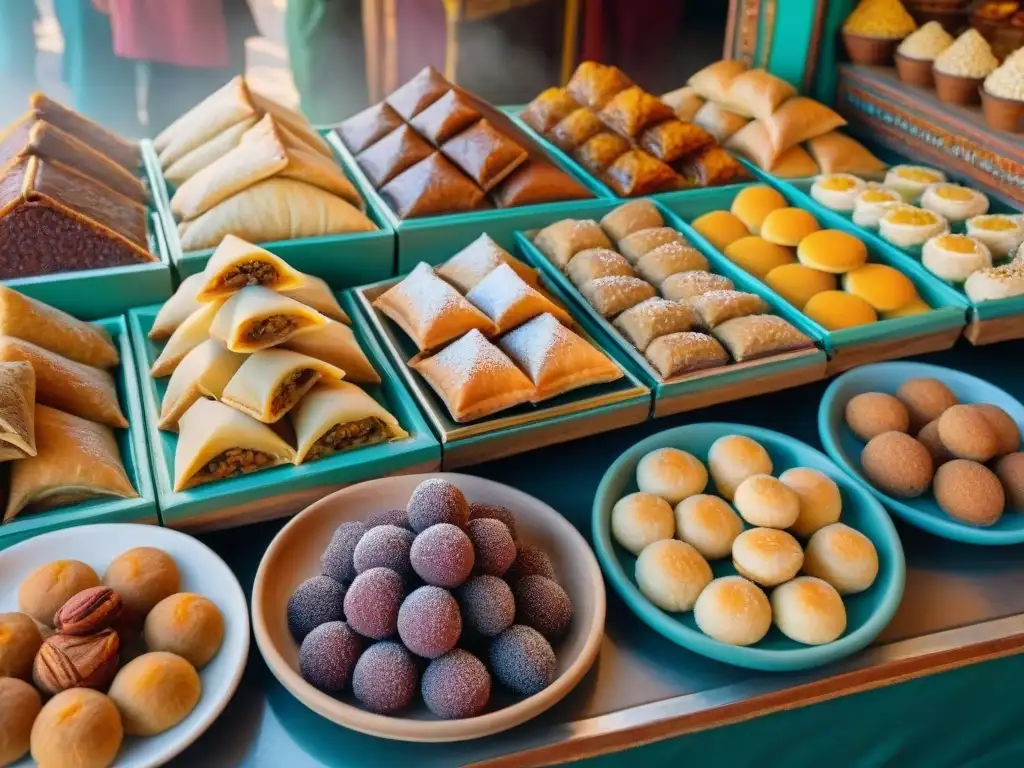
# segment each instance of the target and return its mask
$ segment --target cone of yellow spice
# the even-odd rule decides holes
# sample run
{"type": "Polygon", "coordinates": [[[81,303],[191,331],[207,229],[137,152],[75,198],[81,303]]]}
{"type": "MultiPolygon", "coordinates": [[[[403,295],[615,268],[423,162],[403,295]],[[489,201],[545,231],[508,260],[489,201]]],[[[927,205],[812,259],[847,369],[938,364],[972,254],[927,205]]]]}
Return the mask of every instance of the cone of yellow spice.
{"type": "Polygon", "coordinates": [[[882,66],[891,64],[896,48],[902,39],[915,31],[916,25],[912,16],[908,13],[899,0],[862,0],[844,23],[842,33],[846,49],[852,61],[857,64],[882,66]]]}

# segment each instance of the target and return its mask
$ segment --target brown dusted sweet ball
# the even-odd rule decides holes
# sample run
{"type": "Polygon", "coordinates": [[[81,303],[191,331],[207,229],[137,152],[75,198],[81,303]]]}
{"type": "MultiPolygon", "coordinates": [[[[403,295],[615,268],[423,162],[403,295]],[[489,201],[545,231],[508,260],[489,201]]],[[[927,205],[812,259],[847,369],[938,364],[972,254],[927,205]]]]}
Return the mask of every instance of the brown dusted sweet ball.
{"type": "Polygon", "coordinates": [[[938,419],[938,433],[943,445],[957,458],[984,463],[995,456],[999,445],[997,434],[982,411],[970,405],[956,405],[947,409],[938,419]]]}
{"type": "Polygon", "coordinates": [[[350,627],[363,636],[376,640],[383,639],[395,633],[397,626],[398,613],[404,596],[404,584],[400,575],[386,568],[376,567],[359,574],[349,587],[344,599],[344,615],[350,627]]]}
{"type": "Polygon", "coordinates": [[[367,530],[366,525],[358,521],[350,521],[341,524],[335,531],[332,538],[321,557],[322,572],[326,576],[335,580],[340,584],[347,585],[355,578],[354,553],[359,542],[367,530]]]}
{"type": "Polygon", "coordinates": [[[998,478],[992,471],[977,462],[961,459],[954,459],[940,467],[934,478],[934,493],[937,503],[946,513],[960,521],[974,526],[991,526],[999,520],[1005,508],[1005,494],[998,478]]]}
{"type": "Polygon", "coordinates": [[[945,410],[959,403],[958,399],[946,385],[937,379],[924,377],[906,380],[898,389],[896,396],[906,407],[910,417],[910,426],[913,431],[918,431],[929,422],[939,418],[945,410]]]}
{"type": "Polygon", "coordinates": [[[443,523],[454,525],[461,529],[465,528],[469,520],[469,504],[460,489],[448,481],[438,478],[431,478],[420,483],[413,492],[407,506],[408,519],[413,532],[421,533],[432,526],[443,523]]]}
{"type": "Polygon", "coordinates": [[[869,481],[888,494],[902,498],[915,498],[927,491],[933,476],[934,468],[931,455],[925,446],[905,433],[897,432],[888,432],[877,436],[867,443],[861,455],[861,466],[869,481]]]}
{"type": "Polygon", "coordinates": [[[30,737],[33,723],[41,708],[40,694],[29,684],[22,680],[9,677],[0,677],[0,766],[7,766],[17,761],[30,750],[30,737]]]}
{"type": "Polygon", "coordinates": [[[411,530],[406,509],[388,509],[386,510],[379,510],[368,515],[364,522],[366,529],[369,530],[375,527],[386,525],[391,525],[405,529],[411,530]]]}
{"type": "Polygon", "coordinates": [[[359,657],[352,674],[352,689],[357,700],[368,710],[382,714],[392,714],[408,707],[415,697],[420,679],[420,672],[417,662],[400,642],[382,641],[371,646],[359,657]]]}
{"type": "Polygon", "coordinates": [[[917,440],[927,448],[933,459],[934,465],[936,467],[940,466],[946,462],[956,458],[942,442],[938,429],[939,420],[937,419],[924,426],[917,434],[917,440]]]}
{"type": "Polygon", "coordinates": [[[103,583],[120,594],[127,620],[141,623],[150,610],[161,600],[180,591],[181,576],[176,563],[165,551],[151,547],[139,547],[124,552],[111,563],[104,575],[103,583]]]}
{"type": "Polygon", "coordinates": [[[40,567],[28,575],[22,582],[19,588],[18,597],[19,610],[43,625],[52,628],[56,612],[72,597],[82,591],[100,584],[99,578],[95,571],[85,563],[74,560],[58,560],[40,567]]]}
{"type": "Polygon", "coordinates": [[[201,682],[196,670],[182,657],[166,652],[151,652],[134,659],[120,670],[111,685],[109,695],[121,714],[125,732],[132,735],[151,736],[164,732],[181,722],[192,712],[201,695],[201,682]]]}
{"type": "Polygon", "coordinates": [[[552,563],[548,555],[536,545],[520,545],[514,562],[504,576],[505,580],[514,587],[519,580],[528,575],[538,575],[557,581],[556,574],[552,563]]]}
{"type": "Polygon", "coordinates": [[[876,392],[867,392],[856,395],[847,402],[845,410],[846,423],[856,436],[866,442],[878,435],[888,431],[907,432],[910,425],[910,417],[906,407],[896,398],[888,394],[876,392]]]}
{"type": "Polygon", "coordinates": [[[369,529],[358,542],[353,553],[353,565],[357,574],[375,567],[389,568],[405,578],[411,575],[410,550],[415,536],[410,530],[393,525],[381,525],[369,529]]]}
{"type": "Polygon", "coordinates": [[[457,588],[469,578],[475,563],[475,556],[472,542],[462,529],[450,523],[439,523],[419,533],[413,543],[410,554],[410,559],[413,569],[427,584],[448,588],[457,588]]]}
{"type": "Polygon", "coordinates": [[[344,616],[344,602],[347,588],[335,580],[324,575],[319,575],[302,582],[288,600],[286,612],[287,624],[294,638],[300,642],[305,636],[319,625],[332,621],[342,620],[344,616]]]}
{"type": "Polygon", "coordinates": [[[1020,450],[1022,436],[1020,427],[1017,423],[1006,411],[999,407],[991,404],[974,404],[974,408],[982,413],[997,436],[997,456],[1009,454],[1020,450]]]}
{"type": "Polygon", "coordinates": [[[554,678],[557,665],[556,655],[548,641],[538,632],[532,628],[524,625],[514,625],[497,637],[491,645],[489,651],[489,658],[491,669],[498,681],[518,694],[528,696],[534,695],[550,685],[554,678]]]}
{"type": "Polygon", "coordinates": [[[428,585],[416,589],[404,600],[398,613],[397,626],[399,636],[407,648],[416,655],[430,659],[438,658],[456,646],[462,631],[462,621],[459,607],[454,597],[447,591],[438,587],[428,585]]]}
{"type": "Polygon", "coordinates": [[[502,506],[478,502],[473,502],[469,504],[470,520],[483,519],[495,519],[504,523],[508,528],[513,540],[517,540],[517,534],[515,518],[513,513],[507,508],[502,506]]]}
{"type": "Polygon", "coordinates": [[[300,646],[299,661],[300,673],[304,680],[320,690],[333,694],[341,693],[346,687],[363,648],[363,639],[344,622],[334,621],[319,626],[307,635],[300,646]]]}
{"type": "Polygon", "coordinates": [[[467,527],[467,533],[473,545],[476,569],[482,573],[500,577],[506,573],[513,563],[517,554],[516,546],[508,527],[500,520],[484,518],[470,521],[467,527]]]}
{"type": "Polygon", "coordinates": [[[31,731],[31,756],[41,768],[105,768],[114,762],[124,736],[122,718],[112,700],[98,691],[82,688],[75,688],[59,693],[48,701],[36,718],[31,731]]]}
{"type": "Polygon", "coordinates": [[[432,661],[424,673],[421,683],[421,691],[424,701],[431,712],[437,716],[446,719],[459,719],[471,717],[482,713],[490,700],[491,678],[484,664],[475,656],[464,649],[456,648],[443,656],[432,661]]]}
{"type": "Polygon", "coordinates": [[[540,576],[527,576],[520,580],[515,587],[514,594],[516,605],[516,622],[534,628],[550,641],[557,640],[567,632],[572,618],[572,604],[565,590],[553,580],[540,576]]]}
{"type": "MultiPolygon", "coordinates": [[[[10,677],[30,680],[34,658],[42,643],[42,637],[36,624],[27,614],[12,612],[10,613],[0,613],[0,677],[10,677]]],[[[0,760],[0,765],[5,764],[0,760]]]]}
{"type": "Polygon", "coordinates": [[[166,651],[183,657],[197,669],[202,669],[217,654],[223,641],[224,627],[222,614],[214,603],[205,597],[191,593],[177,593],[159,602],[148,615],[144,625],[144,637],[148,651],[166,651]]]}
{"type": "Polygon", "coordinates": [[[1024,512],[1024,452],[1015,452],[1002,457],[996,464],[995,471],[1003,486],[1007,501],[1007,505],[1010,509],[1024,512]]]}
{"type": "Polygon", "coordinates": [[[482,637],[492,637],[498,635],[512,625],[515,617],[516,604],[512,590],[504,580],[490,575],[479,575],[470,580],[459,590],[457,598],[466,630],[482,637]]]}

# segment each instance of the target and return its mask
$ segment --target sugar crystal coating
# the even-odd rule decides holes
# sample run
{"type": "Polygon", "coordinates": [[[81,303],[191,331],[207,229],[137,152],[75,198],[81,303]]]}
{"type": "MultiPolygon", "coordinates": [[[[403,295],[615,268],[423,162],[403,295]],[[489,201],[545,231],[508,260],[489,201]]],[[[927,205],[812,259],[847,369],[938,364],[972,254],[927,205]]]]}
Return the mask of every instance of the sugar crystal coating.
{"type": "Polygon", "coordinates": [[[404,590],[403,580],[399,574],[387,568],[376,567],[359,574],[349,587],[344,603],[345,615],[350,627],[363,636],[378,640],[383,639],[395,633],[399,608],[402,602],[404,590]]]}
{"type": "Polygon", "coordinates": [[[469,506],[470,520],[485,519],[494,519],[499,520],[504,523],[509,530],[513,540],[517,540],[517,535],[515,518],[512,512],[505,507],[486,503],[472,502],[469,506]]]}
{"type": "Polygon", "coordinates": [[[554,678],[556,667],[556,656],[549,642],[535,629],[519,624],[511,627],[494,639],[489,652],[490,668],[498,681],[515,692],[524,695],[534,695],[550,685],[554,678]]]}
{"type": "Polygon", "coordinates": [[[516,604],[516,623],[523,624],[534,628],[549,640],[559,639],[567,630],[572,619],[572,607],[570,599],[562,587],[552,580],[543,576],[531,575],[523,578],[516,585],[514,592],[516,604]]]}
{"type": "Polygon", "coordinates": [[[345,587],[327,576],[319,575],[306,580],[298,587],[289,600],[286,613],[288,626],[294,637],[300,641],[316,627],[326,623],[343,619],[344,615],[343,609],[346,592],[345,587]]]}
{"type": "Polygon", "coordinates": [[[412,545],[410,558],[413,569],[428,584],[449,588],[458,587],[467,580],[474,566],[475,558],[472,542],[463,530],[449,523],[440,523],[425,530],[417,536],[412,545]]]}
{"type": "Polygon", "coordinates": [[[556,579],[554,568],[548,555],[541,549],[533,545],[519,546],[516,558],[511,567],[505,574],[505,580],[514,587],[519,580],[528,575],[539,575],[554,580],[556,579]]]}
{"type": "Polygon", "coordinates": [[[477,657],[462,649],[456,649],[429,663],[421,682],[421,691],[424,701],[431,712],[441,718],[450,719],[468,718],[480,714],[486,707],[490,699],[491,683],[490,676],[485,666],[477,657]]]}
{"type": "Polygon", "coordinates": [[[517,555],[515,543],[507,526],[497,519],[479,519],[468,522],[467,533],[473,546],[476,568],[483,573],[501,577],[511,566],[517,555]]]}
{"type": "Polygon", "coordinates": [[[363,523],[356,521],[350,521],[340,525],[333,535],[321,558],[322,572],[339,583],[347,584],[355,578],[356,574],[353,562],[353,553],[359,541],[366,531],[366,527],[363,523]]]}
{"type": "Polygon", "coordinates": [[[402,509],[389,509],[387,510],[379,510],[368,515],[364,522],[365,525],[368,530],[378,526],[387,525],[391,525],[406,529],[411,530],[406,510],[402,509]]]}
{"type": "Polygon", "coordinates": [[[498,577],[490,575],[480,575],[470,580],[459,590],[458,600],[465,626],[473,632],[486,637],[496,636],[511,626],[514,619],[516,606],[512,591],[508,584],[498,577]]]}
{"type": "Polygon", "coordinates": [[[424,586],[412,592],[402,604],[398,614],[397,627],[400,638],[409,650],[420,656],[432,659],[440,657],[456,646],[462,630],[462,622],[459,607],[454,597],[444,589],[432,586],[424,586]]]}
{"type": "Polygon", "coordinates": [[[355,697],[368,710],[382,714],[391,714],[409,706],[416,694],[420,676],[417,663],[407,649],[398,642],[384,641],[370,646],[360,657],[352,674],[352,686],[355,697]]]}
{"type": "Polygon", "coordinates": [[[375,567],[386,567],[405,577],[412,572],[409,557],[414,535],[411,531],[392,525],[381,525],[368,530],[359,541],[353,554],[353,561],[356,572],[360,573],[375,567]]]}
{"type": "Polygon", "coordinates": [[[413,530],[419,534],[435,524],[448,523],[464,529],[469,519],[469,507],[464,495],[454,484],[439,478],[432,478],[422,482],[413,492],[408,503],[408,519],[413,530]]]}
{"type": "Polygon", "coordinates": [[[362,639],[343,621],[331,621],[317,627],[306,636],[301,645],[299,659],[300,672],[304,680],[327,693],[340,693],[346,686],[362,650],[362,639]]]}

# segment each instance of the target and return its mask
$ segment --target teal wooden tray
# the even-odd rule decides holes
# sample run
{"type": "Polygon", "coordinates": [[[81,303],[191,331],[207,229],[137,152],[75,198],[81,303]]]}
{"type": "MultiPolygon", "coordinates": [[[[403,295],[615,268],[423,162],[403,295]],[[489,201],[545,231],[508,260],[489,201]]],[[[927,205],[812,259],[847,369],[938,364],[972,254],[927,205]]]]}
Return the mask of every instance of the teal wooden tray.
{"type": "MultiPolygon", "coordinates": [[[[900,603],[905,585],[905,562],[901,542],[892,523],[882,506],[822,453],[789,436],[766,429],[737,424],[707,423],[678,427],[650,436],[623,453],[603,475],[592,508],[592,533],[598,558],[608,580],[633,612],[652,629],[690,651],[731,665],[768,671],[792,671],[820,666],[850,655],[866,647],[888,625],[900,603]],[[759,442],[771,455],[774,475],[796,466],[819,470],[835,481],[840,488],[843,504],[840,522],[857,529],[873,542],[879,557],[879,573],[873,585],[863,593],[844,597],[848,620],[846,632],[838,639],[825,645],[807,646],[786,638],[774,625],[764,639],[749,647],[730,646],[706,636],[697,627],[692,613],[668,613],[653,605],[637,588],[634,576],[636,557],[613,542],[610,522],[613,505],[625,495],[637,491],[636,468],[641,458],[654,449],[672,447],[687,451],[706,463],[709,448],[717,438],[731,434],[743,434],[759,442]]],[[[729,559],[711,562],[715,578],[737,573],[729,559]]]]}
{"type": "MultiPolygon", "coordinates": [[[[361,346],[382,378],[382,385],[361,386],[391,412],[409,434],[408,438],[394,442],[359,448],[298,466],[286,465],[177,492],[173,491],[174,455],[178,436],[158,429],[159,414],[168,379],[153,380],[148,371],[163,345],[152,342],[147,336],[160,307],[150,306],[130,311],[129,320],[133,345],[139,362],[138,373],[146,419],[146,432],[152,458],[160,512],[164,525],[181,528],[229,527],[268,518],[292,514],[324,494],[341,486],[389,474],[437,470],[440,465],[440,448],[411,397],[402,388],[396,375],[372,334],[359,319],[353,317],[353,329],[361,346]]],[[[338,296],[343,308],[352,317],[355,304],[348,293],[338,296]]]]}
{"type": "Polygon", "coordinates": [[[916,362],[893,362],[866,366],[847,372],[833,381],[824,394],[819,407],[818,426],[821,441],[830,457],[847,473],[877,498],[893,513],[908,523],[940,537],[976,545],[1010,545],[1024,543],[1024,511],[1007,510],[994,526],[983,528],[964,524],[946,514],[938,505],[930,492],[915,499],[896,499],[882,492],[869,482],[862,472],[859,458],[864,445],[847,427],[844,414],[847,402],[859,393],[870,392],[895,393],[899,386],[908,379],[919,377],[937,378],[947,385],[962,403],[986,403],[998,406],[1011,415],[1018,424],[1024,424],[1024,406],[1007,392],[981,379],[958,370],[916,362]]]}
{"type": "MultiPolygon", "coordinates": [[[[394,274],[395,248],[395,233],[377,202],[364,196],[367,203],[367,215],[379,227],[378,231],[335,235],[262,243],[261,246],[279,255],[299,270],[322,278],[332,287],[338,289],[380,279],[394,274]]],[[[202,271],[213,252],[213,248],[183,253],[176,223],[170,207],[170,198],[173,193],[172,185],[164,178],[152,142],[144,141],[142,145],[144,158],[150,171],[165,241],[163,246],[179,280],[202,271]]],[[[340,155],[337,159],[350,179],[354,179],[352,168],[340,155]]]]}
{"type": "Polygon", "coordinates": [[[128,428],[114,430],[123,463],[129,479],[140,497],[132,499],[99,500],[32,514],[26,512],[7,523],[0,523],[0,549],[37,535],[73,526],[100,523],[159,523],[151,464],[146,444],[144,413],[138,378],[138,360],[130,342],[126,319],[122,316],[98,320],[97,324],[109,333],[117,346],[121,363],[112,371],[121,407],[129,423],[128,428]]]}

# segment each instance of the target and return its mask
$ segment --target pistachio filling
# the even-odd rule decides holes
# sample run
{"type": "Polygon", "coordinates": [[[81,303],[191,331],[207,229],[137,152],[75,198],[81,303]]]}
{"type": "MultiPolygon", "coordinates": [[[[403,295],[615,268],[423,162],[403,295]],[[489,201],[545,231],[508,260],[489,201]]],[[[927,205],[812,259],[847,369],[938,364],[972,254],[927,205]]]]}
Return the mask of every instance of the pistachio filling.
{"type": "Polygon", "coordinates": [[[301,368],[288,375],[279,386],[272,399],[271,408],[271,414],[276,415],[288,410],[295,405],[298,400],[319,375],[318,371],[308,368],[301,368]]]}
{"type": "Polygon", "coordinates": [[[307,459],[318,459],[344,450],[383,442],[388,437],[387,426],[382,420],[376,417],[368,417],[352,422],[336,424],[317,440],[307,453],[307,459]]]}
{"type": "Polygon", "coordinates": [[[196,475],[196,480],[201,483],[238,476],[262,469],[270,466],[273,460],[271,456],[259,451],[242,448],[231,448],[219,454],[207,463],[196,475]]]}
{"type": "Polygon", "coordinates": [[[239,263],[221,275],[219,283],[222,289],[238,290],[247,286],[260,285],[267,286],[275,284],[279,277],[277,269],[271,264],[258,260],[239,263]]]}

